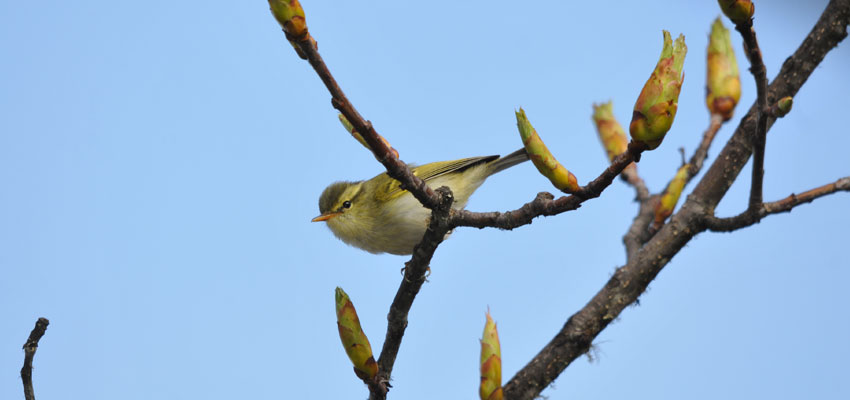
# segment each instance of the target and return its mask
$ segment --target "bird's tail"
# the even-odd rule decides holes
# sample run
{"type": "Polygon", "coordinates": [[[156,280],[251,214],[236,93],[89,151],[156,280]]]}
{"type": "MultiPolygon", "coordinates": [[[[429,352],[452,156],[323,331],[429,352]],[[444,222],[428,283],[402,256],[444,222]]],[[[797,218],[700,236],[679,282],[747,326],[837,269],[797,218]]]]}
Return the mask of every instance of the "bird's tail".
{"type": "Polygon", "coordinates": [[[529,156],[524,148],[518,150],[502,157],[493,162],[492,166],[493,170],[493,174],[497,173],[503,170],[529,160],[529,156]]]}

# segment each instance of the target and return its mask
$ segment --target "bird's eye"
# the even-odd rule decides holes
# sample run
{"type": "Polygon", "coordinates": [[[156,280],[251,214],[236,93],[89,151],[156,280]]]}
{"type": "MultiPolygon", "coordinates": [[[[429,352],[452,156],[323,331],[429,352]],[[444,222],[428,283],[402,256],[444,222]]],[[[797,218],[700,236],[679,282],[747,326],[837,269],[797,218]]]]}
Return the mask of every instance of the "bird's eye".
{"type": "Polygon", "coordinates": [[[342,205],[344,209],[345,208],[350,208],[351,206],[351,202],[349,201],[344,201],[342,205]]]}

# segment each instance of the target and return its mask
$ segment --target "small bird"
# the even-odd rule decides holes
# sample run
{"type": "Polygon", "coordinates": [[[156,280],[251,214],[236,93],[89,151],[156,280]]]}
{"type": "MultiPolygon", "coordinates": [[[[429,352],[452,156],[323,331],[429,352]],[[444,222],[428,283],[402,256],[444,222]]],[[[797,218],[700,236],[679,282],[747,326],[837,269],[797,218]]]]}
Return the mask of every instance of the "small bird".
{"type": "MultiPolygon", "coordinates": [[[[423,206],[407,191],[400,188],[399,182],[382,173],[369,180],[353,182],[344,181],[331,184],[324,190],[319,199],[320,215],[311,222],[325,221],[336,237],[348,244],[372,253],[389,253],[399,255],[411,255],[415,245],[421,241],[428,224],[431,211],[423,206]]],[[[489,176],[530,159],[525,150],[521,149],[503,157],[496,155],[430,163],[419,166],[409,165],[413,173],[434,189],[447,185],[452,191],[454,198],[453,209],[462,209],[472,194],[489,176]]]]}

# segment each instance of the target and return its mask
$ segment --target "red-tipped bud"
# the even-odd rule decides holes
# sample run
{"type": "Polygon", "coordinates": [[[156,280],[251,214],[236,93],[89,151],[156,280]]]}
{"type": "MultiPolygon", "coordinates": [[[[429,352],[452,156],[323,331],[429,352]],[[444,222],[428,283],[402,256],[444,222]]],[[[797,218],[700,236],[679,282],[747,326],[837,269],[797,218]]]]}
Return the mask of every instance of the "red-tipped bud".
{"type": "Polygon", "coordinates": [[[593,104],[593,114],[592,118],[596,126],[599,137],[606,151],[609,161],[611,161],[618,155],[626,151],[628,144],[628,139],[622,127],[613,115],[613,106],[611,101],[597,105],[593,104]]]}
{"type": "Polygon", "coordinates": [[[741,85],[737,63],[731,41],[729,30],[724,27],[719,17],[712,25],[707,54],[706,103],[711,113],[720,115],[726,121],[732,118],[734,110],[741,96],[741,85]]]}
{"type": "Polygon", "coordinates": [[[306,22],[305,14],[298,0],[268,0],[272,14],[277,20],[285,32],[294,38],[302,37],[308,33],[306,22]]]}
{"type": "Polygon", "coordinates": [[[502,400],[503,396],[503,392],[501,386],[501,357],[500,346],[496,324],[491,317],[488,310],[481,344],[480,371],[480,383],[479,394],[481,400],[502,400]]]}
{"type": "Polygon", "coordinates": [[[335,293],[335,297],[337,321],[340,339],[347,354],[354,366],[354,369],[357,376],[364,380],[374,378],[377,374],[378,370],[378,366],[373,357],[371,346],[368,339],[362,329],[355,309],[349,297],[341,288],[337,287],[335,293]]]}
{"type": "Polygon", "coordinates": [[[660,58],[655,68],[640,94],[635,104],[632,120],[630,124],[630,133],[633,141],[642,144],[649,150],[657,148],[672,125],[676,114],[679,95],[684,76],[682,72],[683,63],[687,50],[684,40],[684,36],[680,35],[674,43],[669,32],[663,30],[664,44],[660,58]]]}
{"type": "MultiPolygon", "coordinates": [[[[597,105],[593,104],[593,113],[592,118],[595,124],[601,142],[606,151],[609,161],[611,161],[618,155],[626,151],[628,146],[628,139],[622,127],[613,114],[613,105],[610,100],[609,102],[597,105]]],[[[629,175],[637,175],[636,163],[631,163],[624,169],[622,177],[627,180],[629,175]]]]}
{"type": "Polygon", "coordinates": [[[523,109],[521,108],[516,114],[518,129],[527,153],[540,173],[549,179],[556,188],[566,193],[574,193],[580,189],[576,177],[563,166],[556,159],[551,153],[528,120],[523,109]]]}
{"type": "Polygon", "coordinates": [[[672,214],[684,188],[688,178],[690,164],[684,164],[677,172],[663,193],[662,196],[655,209],[654,228],[659,229],[666,219],[672,214]]]}
{"type": "MultiPolygon", "coordinates": [[[[339,114],[338,117],[340,121],[347,131],[361,144],[368,149],[371,149],[367,143],[360,133],[355,130],[353,125],[347,119],[343,114],[339,114]]],[[[398,151],[394,149],[384,137],[379,135],[379,139],[385,144],[390,151],[394,154],[395,158],[399,158],[398,151]]]]}

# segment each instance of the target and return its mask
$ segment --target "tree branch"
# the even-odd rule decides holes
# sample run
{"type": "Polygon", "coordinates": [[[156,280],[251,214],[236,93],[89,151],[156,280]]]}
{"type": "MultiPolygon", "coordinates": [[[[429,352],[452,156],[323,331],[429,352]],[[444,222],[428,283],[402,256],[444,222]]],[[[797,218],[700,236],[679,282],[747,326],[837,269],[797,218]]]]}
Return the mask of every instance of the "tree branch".
{"type": "Polygon", "coordinates": [[[708,150],[714,139],[717,133],[722,126],[723,122],[723,116],[719,114],[711,114],[709,126],[703,135],[703,137],[697,149],[688,162],[689,166],[687,182],[690,182],[700,171],[708,154],[708,150]]]}
{"type": "Polygon", "coordinates": [[[508,230],[532,223],[533,219],[539,216],[550,216],[577,209],[586,200],[597,197],[612,183],[614,178],[618,175],[632,162],[638,159],[643,149],[630,143],[627,151],[614,158],[611,163],[597,178],[590,182],[573,195],[560,197],[555,200],[552,194],[545,192],[538,193],[534,200],[525,204],[518,209],[505,212],[473,212],[465,210],[452,210],[450,217],[450,224],[453,228],[464,226],[480,228],[491,227],[508,230]]]}
{"type": "Polygon", "coordinates": [[[45,333],[48,325],[49,325],[49,320],[45,318],[39,318],[29,336],[23,347],[25,354],[24,363],[20,373],[22,380],[25,398],[27,400],[35,400],[32,378],[32,365],[34,357],[38,347],[38,343],[45,333]]]}
{"type": "Polygon", "coordinates": [[[765,149],[768,117],[770,113],[768,103],[768,99],[766,70],[753,26],[751,17],[746,22],[736,25],[736,29],[741,35],[744,41],[744,46],[747,57],[751,65],[750,71],[755,79],[757,94],[757,122],[755,131],[751,137],[753,152],[753,164],[751,188],[748,209],[754,210],[761,206],[763,199],[764,153],[765,149]]]}
{"type": "MultiPolygon", "coordinates": [[[[662,192],[651,197],[649,202],[642,204],[638,214],[623,239],[626,249],[628,259],[657,232],[664,221],[658,222],[654,220],[655,209],[664,194],[662,192]]],[[[687,165],[688,167],[685,185],[689,183],[700,171],[708,154],[708,150],[725,119],[719,114],[711,114],[709,126],[704,133],[700,143],[687,165]]],[[[684,164],[684,149],[680,148],[682,155],[684,164]]],[[[664,187],[669,187],[672,180],[664,187]]]]}
{"type": "MultiPolygon", "coordinates": [[[[744,117],[736,131],[683,206],[666,225],[628,260],[626,265],[618,269],[601,290],[580,310],[570,318],[550,342],[504,386],[505,399],[534,399],[576,358],[587,352],[594,338],[630,304],[634,303],[663,268],[694,236],[706,229],[702,221],[723,197],[749,158],[750,145],[742,139],[744,132],[751,132],[757,113],[755,104],[744,117]]],[[[805,82],[827,53],[844,39],[850,18],[850,0],[832,0],[807,37],[793,55],[787,59],[768,91],[775,97],[793,96],[805,82]]],[[[767,128],[772,124],[769,118],[767,128]]]]}
{"type": "Polygon", "coordinates": [[[651,195],[646,201],[640,203],[638,214],[634,219],[629,229],[622,239],[626,249],[626,259],[630,260],[633,256],[652,236],[654,232],[650,232],[649,227],[654,219],[655,209],[661,197],[659,194],[651,195]]]}
{"type": "Polygon", "coordinates": [[[433,209],[428,228],[422,240],[414,249],[411,260],[405,264],[403,279],[392,303],[387,317],[388,323],[386,336],[378,362],[379,368],[378,375],[384,386],[381,390],[375,390],[370,386],[370,400],[384,400],[386,396],[392,371],[407,324],[407,316],[414,300],[426,278],[432,256],[451,228],[449,224],[449,217],[453,200],[453,194],[448,187],[443,186],[435,190],[441,199],[441,203],[433,209]]]}
{"type": "Polygon", "coordinates": [[[714,216],[706,216],[704,222],[707,229],[717,232],[729,232],[750,226],[760,221],[765,216],[778,213],[789,212],[795,207],[802,204],[811,202],[816,199],[839,191],[850,191],[850,177],[845,177],[836,181],[804,192],[799,194],[792,194],[785,198],[775,202],[763,203],[753,214],[745,213],[734,217],[726,218],[718,218],[714,216]]]}
{"type": "MultiPolygon", "coordinates": [[[[831,0],[817,22],[797,50],[783,64],[778,74],[768,88],[768,98],[782,98],[788,96],[794,97],[807,79],[828,53],[832,49],[847,36],[847,27],[850,16],[850,0],[831,0]]],[[[731,138],[720,152],[714,162],[695,188],[691,197],[695,197],[711,211],[716,206],[731,186],[746,163],[751,153],[751,148],[746,138],[748,132],[753,132],[757,118],[757,105],[753,105],[744,117],[731,138]]],[[[769,129],[776,120],[768,115],[767,128],[769,129]]]]}
{"type": "Polygon", "coordinates": [[[408,191],[424,206],[432,210],[431,221],[421,242],[415,247],[411,260],[406,263],[404,277],[388,313],[388,325],[385,341],[378,361],[379,369],[377,379],[364,380],[370,391],[370,399],[386,399],[392,370],[407,323],[407,316],[414,300],[425,280],[425,275],[434,252],[451,228],[447,222],[453,199],[451,191],[445,187],[440,188],[435,192],[422,180],[412,173],[408,166],[400,160],[391,148],[383,141],[370,122],[364,119],[349,101],[319,54],[316,43],[308,32],[301,37],[294,37],[284,30],[289,41],[295,46],[300,57],[307,59],[332,96],[332,104],[351,124],[367,143],[377,160],[383,164],[389,176],[400,182],[402,188],[408,191]]]}
{"type": "Polygon", "coordinates": [[[650,193],[646,185],[644,180],[639,175],[636,168],[627,168],[622,171],[621,176],[624,180],[634,188],[636,193],[636,199],[640,204],[648,200],[650,196],[650,193]]]}
{"type": "Polygon", "coordinates": [[[441,200],[427,184],[412,173],[406,164],[399,159],[385,142],[381,140],[380,136],[373,127],[370,121],[365,120],[354,107],[335,80],[318,51],[316,43],[308,33],[304,37],[295,38],[287,34],[287,38],[297,47],[299,54],[306,58],[325,85],[332,97],[332,104],[338,111],[344,115],[354,128],[364,139],[375,157],[385,168],[389,176],[400,182],[402,187],[410,192],[425,207],[432,209],[439,205],[441,200]]]}

